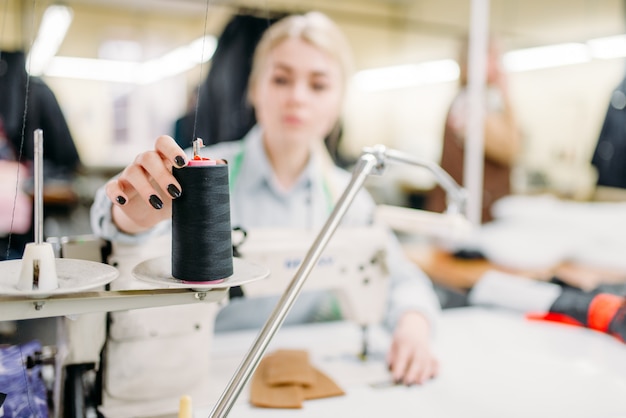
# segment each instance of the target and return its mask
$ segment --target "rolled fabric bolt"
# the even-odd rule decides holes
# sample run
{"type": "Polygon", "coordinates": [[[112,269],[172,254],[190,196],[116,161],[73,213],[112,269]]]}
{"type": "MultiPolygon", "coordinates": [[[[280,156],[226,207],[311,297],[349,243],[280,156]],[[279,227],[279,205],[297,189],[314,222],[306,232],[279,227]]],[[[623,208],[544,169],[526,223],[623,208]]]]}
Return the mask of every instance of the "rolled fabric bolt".
{"type": "Polygon", "coordinates": [[[577,288],[564,287],[557,284],[540,281],[521,276],[495,271],[487,271],[474,286],[470,292],[468,299],[471,305],[494,306],[524,312],[527,319],[549,321],[589,328],[611,335],[623,342],[626,342],[626,297],[597,291],[587,292],[577,288]]]}

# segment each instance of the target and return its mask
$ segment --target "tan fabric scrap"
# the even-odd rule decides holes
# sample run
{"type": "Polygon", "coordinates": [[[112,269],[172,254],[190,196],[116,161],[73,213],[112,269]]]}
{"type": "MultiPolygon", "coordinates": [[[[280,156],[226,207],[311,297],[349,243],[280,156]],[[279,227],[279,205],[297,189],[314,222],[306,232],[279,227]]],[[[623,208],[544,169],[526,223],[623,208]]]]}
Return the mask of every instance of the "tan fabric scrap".
{"type": "Polygon", "coordinates": [[[309,362],[308,353],[303,350],[278,350],[266,358],[268,362],[266,369],[265,380],[268,385],[284,385],[295,384],[305,386],[310,386],[314,384],[316,375],[314,370],[309,362]]]}
{"type": "Polygon", "coordinates": [[[315,384],[308,387],[304,387],[303,390],[304,399],[309,400],[344,395],[345,393],[330,377],[318,370],[314,369],[316,376],[315,384]]]}
{"type": "Polygon", "coordinates": [[[250,384],[250,399],[251,404],[258,407],[273,408],[302,408],[303,400],[316,399],[343,395],[344,391],[331,379],[326,375],[309,364],[307,351],[299,350],[279,350],[262,358],[250,384]]]}
{"type": "Polygon", "coordinates": [[[260,363],[252,379],[251,386],[251,393],[250,400],[251,404],[258,407],[275,408],[302,408],[304,397],[302,386],[296,385],[291,385],[273,386],[269,385],[265,379],[269,357],[265,357],[260,363]]]}

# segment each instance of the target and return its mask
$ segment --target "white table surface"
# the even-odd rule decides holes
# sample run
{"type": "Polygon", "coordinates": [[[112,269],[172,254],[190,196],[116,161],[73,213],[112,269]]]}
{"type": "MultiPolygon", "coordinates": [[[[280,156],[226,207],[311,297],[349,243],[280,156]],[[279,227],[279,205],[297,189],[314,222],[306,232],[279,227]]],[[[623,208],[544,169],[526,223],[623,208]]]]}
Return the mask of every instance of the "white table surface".
{"type": "MultiPolygon", "coordinates": [[[[441,363],[440,376],[422,386],[373,388],[371,384],[390,380],[383,360],[390,337],[379,328],[370,332],[372,353],[368,362],[362,362],[355,357],[360,348],[361,331],[355,324],[340,322],[282,328],[274,338],[268,351],[280,348],[299,348],[308,350],[312,363],[333,378],[346,392],[345,396],[317,400],[305,401],[302,409],[263,409],[250,406],[248,388],[244,389],[228,417],[317,417],[447,417],[514,418],[519,417],[626,418],[626,345],[606,334],[567,325],[527,320],[515,313],[479,308],[464,308],[444,311],[436,336],[435,348],[441,363]]],[[[212,349],[214,388],[213,398],[217,401],[256,335],[256,331],[216,335],[212,349]]],[[[211,410],[197,408],[195,418],[209,416],[211,410]]]]}

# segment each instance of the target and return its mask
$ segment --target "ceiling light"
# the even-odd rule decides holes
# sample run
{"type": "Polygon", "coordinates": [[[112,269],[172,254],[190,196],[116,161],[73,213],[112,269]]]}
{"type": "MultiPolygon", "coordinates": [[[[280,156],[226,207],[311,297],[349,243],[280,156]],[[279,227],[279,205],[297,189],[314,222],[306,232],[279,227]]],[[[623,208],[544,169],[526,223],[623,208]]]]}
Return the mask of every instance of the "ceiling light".
{"type": "Polygon", "coordinates": [[[126,83],[141,84],[149,84],[184,72],[203,62],[210,60],[217,46],[217,40],[214,36],[208,35],[193,41],[189,44],[175,49],[158,58],[141,63],[128,61],[66,57],[54,57],[45,73],[46,76],[126,83]]]}
{"type": "Polygon", "coordinates": [[[626,56],[626,35],[615,36],[592,39],[587,42],[592,58],[605,59],[621,58],[626,56]]]}
{"type": "Polygon", "coordinates": [[[160,57],[141,64],[136,82],[140,84],[148,84],[189,70],[201,63],[209,60],[212,56],[217,46],[217,41],[215,37],[211,36],[207,36],[197,39],[185,46],[177,48],[160,57]]]}
{"type": "Polygon", "coordinates": [[[54,57],[47,69],[45,73],[46,76],[89,80],[105,81],[123,83],[134,83],[139,64],[134,62],[110,60],[69,57],[54,57]]]}
{"type": "Polygon", "coordinates": [[[45,10],[35,41],[34,41],[27,59],[27,70],[31,74],[37,76],[42,74],[45,70],[50,61],[56,54],[65,36],[73,18],[73,13],[71,8],[59,5],[51,5],[45,10]]]}
{"type": "Polygon", "coordinates": [[[504,68],[510,72],[526,71],[582,63],[590,61],[591,57],[588,49],[586,45],[581,43],[566,43],[562,44],[558,44],[512,51],[504,54],[503,59],[504,68]]]}
{"type": "Polygon", "coordinates": [[[459,76],[459,67],[455,60],[449,59],[433,61],[417,64],[411,64],[379,68],[360,71],[355,75],[354,80],[355,85],[359,90],[366,91],[375,91],[395,89],[417,86],[427,84],[431,84],[456,80],[459,76]]]}

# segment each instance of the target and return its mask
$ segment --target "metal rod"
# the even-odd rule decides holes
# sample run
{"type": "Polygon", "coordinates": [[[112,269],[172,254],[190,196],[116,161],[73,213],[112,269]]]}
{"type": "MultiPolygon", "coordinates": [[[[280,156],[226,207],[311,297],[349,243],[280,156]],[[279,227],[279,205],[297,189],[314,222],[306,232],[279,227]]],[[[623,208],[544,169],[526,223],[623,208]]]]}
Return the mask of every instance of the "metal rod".
{"type": "Polygon", "coordinates": [[[37,128],[34,132],[34,242],[38,245],[43,243],[43,131],[37,128]]]}
{"type": "Polygon", "coordinates": [[[252,345],[248,352],[212,411],[210,417],[223,417],[227,416],[239,395],[258,365],[272,338],[279,329],[301,290],[304,283],[316,264],[323,251],[358,192],[363,185],[367,177],[378,164],[378,160],[372,154],[365,154],[360,157],[354,170],[351,180],[325,224],[307,253],[302,263],[252,345]]]}
{"type": "Polygon", "coordinates": [[[468,190],[467,217],[474,227],[481,224],[482,213],[484,166],[484,140],[485,92],[487,73],[487,69],[489,18],[489,0],[471,0],[468,61],[467,65],[468,77],[467,93],[468,97],[468,108],[464,162],[463,171],[464,187],[468,190]]]}

